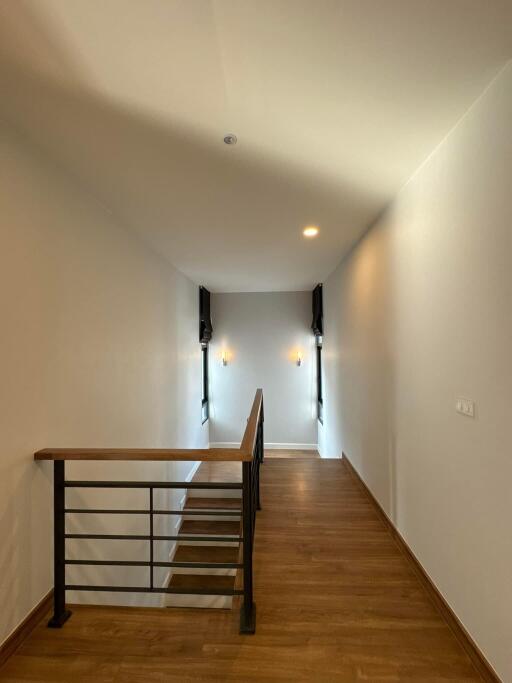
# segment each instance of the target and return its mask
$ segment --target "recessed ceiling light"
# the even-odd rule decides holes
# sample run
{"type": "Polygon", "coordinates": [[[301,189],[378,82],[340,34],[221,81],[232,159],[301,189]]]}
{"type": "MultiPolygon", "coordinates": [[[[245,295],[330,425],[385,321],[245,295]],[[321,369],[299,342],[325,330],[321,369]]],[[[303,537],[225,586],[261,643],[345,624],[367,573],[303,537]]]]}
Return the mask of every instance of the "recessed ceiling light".
{"type": "Polygon", "coordinates": [[[319,232],[319,228],[315,226],[307,226],[303,231],[303,235],[308,238],[316,237],[317,236],[319,232]]]}
{"type": "Polygon", "coordinates": [[[237,136],[233,134],[228,134],[224,136],[224,143],[227,145],[235,145],[237,142],[237,136]]]}

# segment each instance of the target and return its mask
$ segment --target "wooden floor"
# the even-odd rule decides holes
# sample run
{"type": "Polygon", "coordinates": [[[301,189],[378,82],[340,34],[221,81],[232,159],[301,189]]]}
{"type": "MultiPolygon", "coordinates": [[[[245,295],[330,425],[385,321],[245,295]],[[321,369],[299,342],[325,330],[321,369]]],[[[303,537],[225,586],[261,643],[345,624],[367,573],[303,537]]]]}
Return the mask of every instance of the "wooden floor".
{"type": "Polygon", "coordinates": [[[314,450],[303,450],[281,449],[265,449],[265,458],[278,458],[307,459],[316,459],[320,458],[318,451],[314,450]]]}
{"type": "Polygon", "coordinates": [[[203,462],[196,472],[192,480],[194,482],[242,482],[242,462],[203,462]]]}
{"type": "Polygon", "coordinates": [[[460,646],[430,601],[361,489],[356,485],[341,460],[268,459],[262,469],[262,511],[258,513],[255,550],[255,599],[257,607],[257,633],[253,636],[238,635],[238,614],[230,611],[171,609],[164,610],[78,607],[62,630],[49,630],[42,623],[0,672],[1,682],[142,683],[234,682],[238,683],[323,682],[363,681],[372,683],[401,681],[430,683],[452,681],[468,682],[480,680],[460,646]]]}
{"type": "MultiPolygon", "coordinates": [[[[237,462],[203,462],[193,477],[193,482],[213,482],[242,481],[242,470],[241,463],[237,462]]],[[[320,459],[318,451],[303,450],[266,449],[264,455],[265,459],[320,459]]]]}

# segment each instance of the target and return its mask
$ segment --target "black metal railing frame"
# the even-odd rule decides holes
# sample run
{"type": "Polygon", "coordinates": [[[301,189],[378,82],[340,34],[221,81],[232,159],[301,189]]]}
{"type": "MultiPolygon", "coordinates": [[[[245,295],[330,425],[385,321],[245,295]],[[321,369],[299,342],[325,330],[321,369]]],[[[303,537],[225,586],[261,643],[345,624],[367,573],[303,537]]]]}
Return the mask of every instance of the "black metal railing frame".
{"type": "Polygon", "coordinates": [[[255,625],[256,609],[253,599],[253,553],[256,515],[256,511],[261,509],[259,480],[260,468],[264,458],[264,434],[263,430],[264,416],[262,404],[258,422],[253,455],[251,461],[244,461],[242,467],[242,480],[243,535],[246,540],[243,545],[243,572],[244,600],[240,614],[240,633],[255,633],[255,625]]]}
{"type": "Polygon", "coordinates": [[[47,626],[59,629],[72,614],[66,606],[66,590],[80,591],[156,593],[206,595],[244,596],[240,612],[240,633],[255,633],[255,606],[253,598],[253,553],[256,513],[261,508],[259,480],[260,468],[264,455],[263,426],[263,405],[259,417],[252,460],[242,462],[242,482],[157,482],[115,481],[81,481],[65,479],[65,460],[54,460],[54,612],[47,626]],[[154,509],[154,491],[160,489],[242,490],[242,511],[191,511],[154,509]],[[154,561],[154,543],[159,541],[240,542],[243,548],[243,562],[225,563],[154,561]],[[243,571],[243,588],[223,589],[180,588],[158,587],[154,585],[154,567],[235,569],[243,571]],[[154,518],[158,515],[187,515],[242,516],[242,535],[231,536],[161,535],[154,534],[154,518]],[[66,558],[66,539],[143,540],[149,542],[149,561],[106,560],[72,560],[66,558]],[[66,508],[66,488],[146,489],[150,492],[148,509],[112,509],[66,508]],[[66,533],[66,514],[104,514],[149,515],[149,534],[96,534],[66,533]],[[66,565],[150,567],[149,586],[127,586],[66,584],[66,565]]]}

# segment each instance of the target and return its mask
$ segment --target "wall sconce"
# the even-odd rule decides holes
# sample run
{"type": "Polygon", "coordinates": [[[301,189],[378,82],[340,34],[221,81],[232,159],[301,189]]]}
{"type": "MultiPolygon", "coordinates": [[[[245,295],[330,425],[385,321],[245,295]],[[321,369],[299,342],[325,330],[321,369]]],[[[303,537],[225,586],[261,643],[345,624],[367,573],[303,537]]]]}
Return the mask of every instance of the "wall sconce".
{"type": "Polygon", "coordinates": [[[301,351],[297,351],[296,360],[296,364],[299,368],[301,366],[302,362],[302,353],[301,351]]]}
{"type": "Polygon", "coordinates": [[[228,360],[227,355],[227,351],[223,350],[221,354],[222,361],[222,365],[225,366],[227,366],[228,360]]]}

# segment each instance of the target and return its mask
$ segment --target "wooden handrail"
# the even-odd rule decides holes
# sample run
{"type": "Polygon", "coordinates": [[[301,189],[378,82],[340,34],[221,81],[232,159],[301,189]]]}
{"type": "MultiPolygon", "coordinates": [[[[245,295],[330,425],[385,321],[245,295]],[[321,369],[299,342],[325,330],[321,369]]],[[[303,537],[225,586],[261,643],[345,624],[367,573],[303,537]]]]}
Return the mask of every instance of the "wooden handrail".
{"type": "Polygon", "coordinates": [[[35,461],[46,460],[54,461],[58,460],[133,461],[246,461],[252,460],[257,433],[257,426],[263,403],[263,394],[262,389],[257,389],[251,411],[240,448],[179,449],[95,448],[47,448],[37,451],[34,455],[35,461]]]}
{"type": "Polygon", "coordinates": [[[221,461],[242,461],[247,458],[242,457],[241,449],[232,448],[194,449],[144,449],[128,448],[124,449],[90,448],[50,448],[40,450],[33,455],[35,460],[98,460],[111,461],[115,460],[124,461],[200,461],[204,460],[221,461]]]}
{"type": "Polygon", "coordinates": [[[251,411],[241,444],[240,450],[252,457],[257,436],[257,427],[260,415],[263,408],[263,392],[261,388],[256,391],[251,411]]]}

